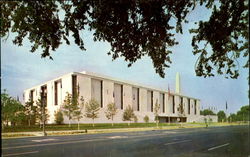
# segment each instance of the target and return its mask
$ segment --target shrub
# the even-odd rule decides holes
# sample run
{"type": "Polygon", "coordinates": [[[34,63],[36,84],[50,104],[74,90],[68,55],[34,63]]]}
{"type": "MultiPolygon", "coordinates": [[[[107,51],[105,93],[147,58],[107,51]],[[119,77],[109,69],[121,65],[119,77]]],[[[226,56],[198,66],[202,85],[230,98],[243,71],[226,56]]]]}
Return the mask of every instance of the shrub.
{"type": "MultiPolygon", "coordinates": [[[[131,106],[127,106],[123,113],[123,121],[131,121],[134,116],[134,114],[133,110],[131,106]]],[[[128,127],[130,124],[131,123],[128,123],[128,127]]]]}
{"type": "Polygon", "coordinates": [[[144,122],[147,123],[149,122],[149,117],[146,115],[144,118],[144,122]]]}
{"type": "Polygon", "coordinates": [[[63,124],[64,118],[63,119],[63,114],[60,110],[56,112],[55,113],[55,123],[61,125],[59,124],[63,124]]]}
{"type": "Polygon", "coordinates": [[[98,118],[99,110],[100,110],[100,106],[98,102],[94,99],[92,99],[89,101],[90,102],[86,104],[85,117],[90,118],[91,118],[93,122],[92,123],[93,128],[94,126],[94,119],[98,118]]]}
{"type": "Polygon", "coordinates": [[[133,119],[134,117],[134,123],[137,123],[138,121],[138,119],[136,115],[134,115],[133,119]]]}

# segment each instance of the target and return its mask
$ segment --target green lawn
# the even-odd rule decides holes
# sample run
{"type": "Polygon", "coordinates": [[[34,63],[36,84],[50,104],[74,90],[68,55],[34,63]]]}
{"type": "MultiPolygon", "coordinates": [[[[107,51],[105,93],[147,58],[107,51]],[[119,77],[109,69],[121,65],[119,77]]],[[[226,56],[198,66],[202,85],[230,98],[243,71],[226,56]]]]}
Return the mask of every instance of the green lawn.
{"type": "MultiPolygon", "coordinates": [[[[156,127],[156,124],[154,123],[131,123],[129,127],[127,123],[117,123],[112,127],[113,126],[109,123],[101,123],[99,124],[95,124],[94,128],[93,126],[92,128],[92,124],[80,124],[80,130],[89,129],[87,130],[96,129],[106,129],[123,128],[135,128],[152,127],[156,127]]],[[[38,131],[42,131],[42,128],[39,127],[39,125],[35,125],[31,126],[9,126],[2,129],[2,132],[27,132],[38,131]]],[[[77,124],[71,124],[71,127],[68,126],[68,124],[59,125],[51,124],[47,124],[46,127],[46,131],[51,131],[70,130],[78,130],[78,128],[77,124]]],[[[172,124],[174,123],[169,124],[165,123],[159,123],[159,127],[168,126],[175,126],[178,124],[172,124]]]]}
{"type": "MultiPolygon", "coordinates": [[[[92,124],[80,124],[80,130],[85,130],[85,129],[89,130],[98,129],[105,129],[124,128],[137,128],[156,127],[156,123],[131,123],[129,127],[127,123],[115,123],[113,127],[112,126],[110,123],[100,123],[94,125],[96,126],[92,127],[92,124]]],[[[35,125],[31,126],[10,126],[6,127],[3,129],[2,130],[3,133],[14,132],[25,132],[42,131],[42,128],[39,127],[39,125],[35,125]]],[[[70,128],[68,125],[68,124],[59,125],[51,124],[47,124],[46,127],[46,131],[54,131],[73,130],[78,130],[78,125],[76,124],[72,124],[70,128]]],[[[182,126],[185,127],[205,127],[205,123],[183,123],[182,126]]],[[[218,123],[212,122],[214,123],[209,123],[208,127],[213,126],[218,126],[235,125],[239,125],[239,123],[218,123]]],[[[180,124],[172,123],[159,123],[159,126],[160,128],[166,126],[180,126],[180,124]]]]}

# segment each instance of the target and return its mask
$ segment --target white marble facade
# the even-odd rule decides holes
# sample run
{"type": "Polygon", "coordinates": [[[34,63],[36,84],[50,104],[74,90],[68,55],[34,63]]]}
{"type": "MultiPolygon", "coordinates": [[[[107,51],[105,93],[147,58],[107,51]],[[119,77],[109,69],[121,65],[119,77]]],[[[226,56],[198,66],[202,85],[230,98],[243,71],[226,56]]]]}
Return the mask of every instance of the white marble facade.
{"type": "MultiPolygon", "coordinates": [[[[167,89],[163,90],[145,86],[139,84],[112,78],[110,77],[84,71],[82,72],[73,72],[31,88],[24,90],[24,101],[26,102],[32,99],[35,101],[40,98],[42,92],[46,92],[47,106],[50,117],[48,123],[54,123],[54,113],[61,108],[63,102],[67,92],[71,94],[77,88],[81,97],[82,95],[85,101],[95,98],[98,101],[101,107],[99,113],[99,117],[95,119],[95,123],[108,123],[112,122],[105,117],[105,111],[108,103],[115,103],[118,109],[118,113],[114,116],[114,123],[123,123],[122,116],[124,110],[129,104],[134,110],[134,112],[138,119],[138,122],[144,122],[143,119],[147,114],[150,122],[154,122],[154,113],[152,110],[157,101],[160,105],[160,122],[167,122],[169,121],[174,122],[182,117],[182,120],[188,122],[201,121],[205,118],[201,118],[200,113],[200,101],[199,99],[174,93],[169,94],[167,89]],[[184,106],[184,114],[181,115],[178,111],[178,105],[182,102],[184,106]],[[45,90],[41,91],[42,87],[46,87],[45,90]]],[[[81,123],[92,123],[92,120],[85,117],[81,119],[81,123]]],[[[64,123],[68,122],[66,115],[64,118],[64,123]]],[[[72,121],[72,123],[76,123],[76,121],[72,121]]]]}

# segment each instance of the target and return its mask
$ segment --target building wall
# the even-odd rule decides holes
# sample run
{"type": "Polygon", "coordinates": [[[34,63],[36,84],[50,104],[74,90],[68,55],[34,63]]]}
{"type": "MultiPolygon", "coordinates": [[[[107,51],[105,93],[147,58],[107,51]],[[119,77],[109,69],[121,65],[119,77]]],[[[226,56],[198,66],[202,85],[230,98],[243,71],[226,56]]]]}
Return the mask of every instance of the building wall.
{"type": "Polygon", "coordinates": [[[65,98],[68,92],[70,95],[72,92],[72,75],[67,75],[61,78],[62,86],[59,86],[58,91],[58,103],[59,104],[55,105],[55,92],[54,94],[55,86],[55,81],[58,81],[58,79],[47,82],[45,85],[47,85],[47,108],[49,115],[49,119],[48,123],[54,123],[55,118],[54,116],[55,112],[56,112],[60,109],[63,104],[65,98]]]}
{"type": "MultiPolygon", "coordinates": [[[[167,91],[161,91],[145,87],[145,88],[140,86],[127,83],[94,76],[77,73],[73,73],[77,76],[77,84],[79,87],[80,97],[82,96],[85,102],[91,100],[91,78],[102,80],[102,96],[103,106],[99,112],[99,117],[94,121],[97,123],[108,123],[112,120],[108,120],[105,115],[105,111],[109,103],[114,103],[114,84],[116,83],[122,85],[122,91],[123,99],[122,97],[123,105],[123,110],[119,108],[117,113],[114,118],[114,123],[127,123],[122,120],[123,111],[129,106],[129,104],[132,108],[133,100],[133,95],[132,88],[134,87],[139,89],[139,111],[135,108],[134,112],[138,119],[138,122],[143,122],[143,118],[147,115],[149,118],[150,122],[154,122],[154,111],[149,110],[148,105],[148,91],[153,91],[153,109],[156,103],[160,104],[160,93],[163,93],[165,97],[165,112],[160,112],[159,115],[162,116],[179,117],[180,113],[177,111],[180,101],[180,96],[176,94],[171,93],[171,95],[174,95],[175,103],[175,113],[173,113],[172,102],[172,97],[169,98],[167,91]]],[[[49,81],[42,85],[47,85],[47,105],[50,117],[48,123],[54,123],[54,113],[62,108],[63,102],[67,93],[72,94],[72,73],[71,73],[50,81],[49,81]],[[54,82],[60,80],[62,81],[58,85],[58,105],[55,105],[55,91],[54,82]]],[[[194,100],[195,99],[191,98],[190,110],[190,114],[188,114],[188,98],[182,95],[184,106],[184,116],[187,116],[187,122],[200,121],[200,102],[201,101],[197,100],[197,113],[198,114],[194,115],[194,100]]],[[[35,99],[38,99],[41,86],[39,85],[24,91],[24,100],[28,101],[30,91],[35,89],[35,99]]],[[[85,117],[81,119],[80,123],[92,123],[92,120],[85,117]]],[[[68,124],[68,118],[64,116],[64,122],[68,124]]],[[[76,123],[76,121],[72,120],[72,123],[76,123]]]]}
{"type": "Polygon", "coordinates": [[[123,85],[123,105],[125,110],[127,108],[125,107],[131,106],[132,108],[132,86],[128,85],[123,85]]]}
{"type": "Polygon", "coordinates": [[[81,98],[81,96],[83,97],[85,102],[89,102],[87,101],[91,100],[91,92],[88,91],[91,91],[91,78],[89,77],[84,76],[80,75],[78,77],[77,75],[77,80],[80,87],[79,92],[80,92],[79,94],[81,98]]]}
{"type": "Polygon", "coordinates": [[[204,116],[205,115],[202,115],[194,117],[194,121],[197,122],[199,122],[204,123],[206,118],[207,120],[208,123],[210,119],[211,121],[209,122],[218,122],[218,116],[214,115],[210,115],[204,116]]]}
{"type": "Polygon", "coordinates": [[[140,104],[140,111],[143,112],[147,112],[147,90],[144,88],[140,88],[140,96],[139,100],[140,104]]]}
{"type": "Polygon", "coordinates": [[[114,103],[114,96],[113,98],[114,90],[114,83],[110,81],[106,80],[104,80],[103,83],[103,107],[106,108],[109,103],[114,103]]]}

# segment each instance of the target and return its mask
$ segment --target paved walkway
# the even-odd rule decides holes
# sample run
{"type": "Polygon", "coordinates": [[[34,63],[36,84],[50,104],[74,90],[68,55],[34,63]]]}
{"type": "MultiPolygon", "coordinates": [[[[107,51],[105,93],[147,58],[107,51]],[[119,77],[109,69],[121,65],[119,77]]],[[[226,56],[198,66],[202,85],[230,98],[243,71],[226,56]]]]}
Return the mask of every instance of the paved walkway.
{"type": "MultiPolygon", "coordinates": [[[[180,129],[183,128],[195,128],[206,127],[204,123],[204,125],[200,124],[194,124],[188,123],[186,124],[179,125],[177,126],[172,126],[156,127],[152,127],[134,128],[123,128],[105,129],[100,129],[82,130],[69,130],[51,131],[46,131],[46,132],[48,136],[55,135],[64,135],[83,134],[88,134],[105,133],[120,132],[124,132],[141,131],[160,130],[180,129]]],[[[10,138],[27,137],[40,136],[44,136],[43,132],[41,131],[36,131],[32,132],[16,132],[2,133],[2,138],[10,138]]],[[[215,125],[216,126],[208,126],[211,127],[219,127],[215,125]]],[[[229,125],[224,125],[227,126],[229,125]]]]}

